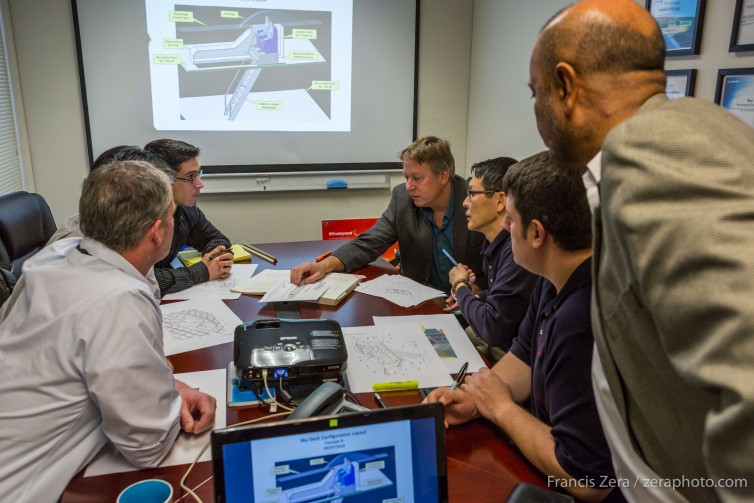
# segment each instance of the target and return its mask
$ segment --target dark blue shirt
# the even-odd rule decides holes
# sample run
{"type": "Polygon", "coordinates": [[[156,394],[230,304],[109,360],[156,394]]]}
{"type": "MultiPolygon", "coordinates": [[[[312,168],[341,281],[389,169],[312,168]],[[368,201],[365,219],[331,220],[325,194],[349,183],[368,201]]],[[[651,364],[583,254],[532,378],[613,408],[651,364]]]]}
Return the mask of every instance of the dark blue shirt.
{"type": "Polygon", "coordinates": [[[450,269],[455,267],[441,250],[445,249],[453,256],[453,237],[454,189],[452,183],[449,198],[449,203],[443,216],[442,228],[438,228],[434,220],[432,209],[424,207],[421,210],[426,219],[430,222],[434,237],[433,258],[430,277],[430,282],[432,286],[445,292],[449,292],[451,287],[448,276],[450,269]]]}
{"type": "Polygon", "coordinates": [[[507,351],[518,332],[519,326],[527,311],[532,293],[538,278],[515,263],[512,251],[510,233],[506,230],[502,230],[491,243],[485,239],[482,247],[483,267],[490,288],[474,294],[468,287],[461,286],[455,291],[463,316],[472,327],[477,335],[492,347],[498,347],[507,351]]]}
{"type": "MultiPolygon", "coordinates": [[[[531,299],[530,307],[511,348],[511,353],[532,368],[531,412],[534,416],[551,427],[551,433],[555,441],[555,455],[562,468],[575,479],[592,482],[598,488],[602,476],[615,479],[611,458],[598,416],[591,383],[591,367],[593,340],[590,316],[591,286],[591,257],[576,268],[558,295],[552,283],[540,277],[531,299]]],[[[617,497],[620,491],[613,491],[617,497]]]]}

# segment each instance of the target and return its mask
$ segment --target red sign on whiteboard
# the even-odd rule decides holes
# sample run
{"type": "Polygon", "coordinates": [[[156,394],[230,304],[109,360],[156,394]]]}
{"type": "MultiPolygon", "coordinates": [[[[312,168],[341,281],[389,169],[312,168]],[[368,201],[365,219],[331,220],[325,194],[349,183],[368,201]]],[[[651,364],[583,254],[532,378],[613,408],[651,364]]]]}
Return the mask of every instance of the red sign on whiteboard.
{"type": "MultiPolygon", "coordinates": [[[[366,230],[372,227],[378,218],[360,218],[358,219],[344,219],[322,220],[322,240],[353,239],[366,230]]],[[[395,259],[395,255],[398,248],[398,243],[396,242],[388,248],[386,252],[382,254],[382,257],[389,262],[395,259]]]]}

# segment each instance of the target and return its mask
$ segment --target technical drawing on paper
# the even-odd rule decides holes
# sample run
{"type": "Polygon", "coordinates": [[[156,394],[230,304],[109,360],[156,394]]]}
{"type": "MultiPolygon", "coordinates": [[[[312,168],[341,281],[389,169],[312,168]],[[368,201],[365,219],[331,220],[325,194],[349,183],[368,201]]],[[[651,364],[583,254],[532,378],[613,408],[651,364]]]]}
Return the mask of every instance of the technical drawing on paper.
{"type": "Polygon", "coordinates": [[[163,325],[165,333],[178,340],[198,339],[207,337],[226,330],[225,325],[211,313],[194,308],[169,314],[163,317],[163,325]]]}
{"type": "Polygon", "coordinates": [[[409,296],[413,294],[409,291],[405,289],[393,288],[387,288],[386,291],[392,293],[399,295],[409,296]]]}
{"type": "Polygon", "coordinates": [[[359,338],[355,343],[356,354],[349,354],[349,359],[353,358],[357,365],[372,372],[378,372],[387,375],[394,375],[415,374],[425,372],[429,369],[429,360],[424,351],[411,337],[394,334],[386,334],[378,340],[371,338],[359,338]]]}

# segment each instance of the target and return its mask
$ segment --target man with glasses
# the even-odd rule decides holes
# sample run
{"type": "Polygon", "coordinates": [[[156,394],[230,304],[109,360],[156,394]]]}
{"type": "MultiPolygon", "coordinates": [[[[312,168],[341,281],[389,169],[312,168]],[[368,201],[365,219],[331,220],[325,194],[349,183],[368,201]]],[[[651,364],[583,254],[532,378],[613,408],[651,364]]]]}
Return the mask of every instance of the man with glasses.
{"type": "Polygon", "coordinates": [[[468,230],[482,233],[486,238],[482,246],[482,269],[487,277],[489,289],[481,290],[472,283],[474,272],[462,262],[448,272],[452,295],[447,299],[446,311],[450,311],[459,306],[462,314],[474,331],[473,342],[493,363],[499,360],[510,347],[528,307],[530,297],[538,277],[516,264],[513,258],[510,233],[502,227],[506,214],[506,195],[503,191],[503,179],[508,169],[517,162],[509,157],[501,157],[474,164],[471,169],[472,176],[463,206],[466,210],[468,230]]]}
{"type": "MultiPolygon", "coordinates": [[[[369,229],[322,261],[305,263],[291,269],[290,281],[294,283],[313,283],[329,272],[352,271],[363,267],[380,256],[395,242],[399,243],[402,274],[416,281],[449,293],[448,274],[453,265],[443,251],[447,251],[456,260],[478,270],[481,265],[480,254],[483,235],[467,230],[462,203],[466,196],[467,182],[455,173],[454,159],[448,141],[432,136],[427,136],[416,140],[400,152],[399,157],[403,164],[403,172],[406,182],[394,188],[389,205],[379,220],[369,229]]],[[[479,282],[484,283],[484,276],[480,275],[479,282]]]]}
{"type": "Polygon", "coordinates": [[[231,243],[217,228],[212,225],[200,209],[196,206],[197,200],[204,185],[201,180],[202,172],[197,158],[201,149],[182,141],[167,139],[158,139],[145,145],[144,150],[152,152],[164,161],[174,172],[173,196],[177,208],[174,216],[175,228],[171,247],[167,256],[155,265],[155,274],[162,294],[184,290],[198,283],[228,277],[233,263],[233,256],[230,250],[231,243]],[[179,250],[185,245],[192,246],[204,255],[201,261],[191,266],[174,269],[170,265],[179,250]]]}

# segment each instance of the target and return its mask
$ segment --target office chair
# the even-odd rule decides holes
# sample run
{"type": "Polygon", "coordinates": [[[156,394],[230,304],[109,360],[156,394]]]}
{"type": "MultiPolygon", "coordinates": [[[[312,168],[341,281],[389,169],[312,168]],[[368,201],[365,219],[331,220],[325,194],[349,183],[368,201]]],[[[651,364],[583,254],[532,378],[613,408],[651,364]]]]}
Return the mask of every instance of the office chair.
{"type": "Polygon", "coordinates": [[[0,244],[0,267],[9,270],[15,278],[20,278],[21,270],[24,262],[44,247],[57,228],[48,205],[42,196],[24,191],[19,191],[0,196],[0,244]]]}

